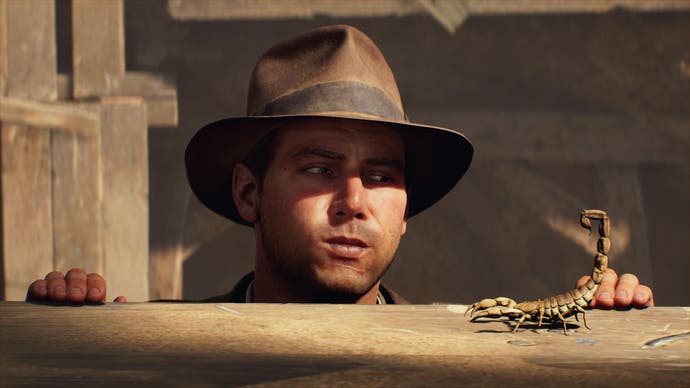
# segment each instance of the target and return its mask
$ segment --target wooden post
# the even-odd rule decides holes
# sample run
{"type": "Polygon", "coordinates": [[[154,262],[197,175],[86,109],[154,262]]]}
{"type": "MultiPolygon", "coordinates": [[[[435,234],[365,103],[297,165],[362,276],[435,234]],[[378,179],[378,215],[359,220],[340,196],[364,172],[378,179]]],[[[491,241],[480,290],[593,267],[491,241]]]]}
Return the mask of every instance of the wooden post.
{"type": "MultiPolygon", "coordinates": [[[[5,300],[24,300],[27,286],[35,279],[41,277],[53,268],[53,263],[50,152],[50,132],[18,124],[0,123],[1,141],[0,149],[2,168],[1,190],[2,230],[2,262],[4,275],[2,288],[5,300]]],[[[5,0],[0,3],[0,93],[9,97],[43,100],[55,100],[57,96],[55,37],[55,10],[53,2],[37,0],[21,1],[5,0]]]]}
{"type": "Polygon", "coordinates": [[[103,183],[102,200],[104,265],[103,273],[108,283],[108,295],[112,297],[125,294],[130,301],[148,301],[148,215],[148,176],[147,117],[146,106],[143,99],[134,97],[106,97],[101,100],[101,156],[103,183]]]}
{"type": "Polygon", "coordinates": [[[73,69],[73,94],[75,99],[107,95],[111,94],[111,86],[114,78],[123,77],[125,70],[124,32],[124,9],[122,0],[101,1],[83,0],[72,0],[73,69]]]}
{"type": "MultiPolygon", "coordinates": [[[[53,179],[52,184],[54,251],[55,269],[65,271],[75,267],[81,268],[89,272],[101,273],[103,268],[102,226],[101,217],[101,174],[100,151],[100,128],[98,126],[87,133],[51,131],[51,146],[53,179]]],[[[98,105],[91,104],[90,111],[99,112],[98,105]]]]}

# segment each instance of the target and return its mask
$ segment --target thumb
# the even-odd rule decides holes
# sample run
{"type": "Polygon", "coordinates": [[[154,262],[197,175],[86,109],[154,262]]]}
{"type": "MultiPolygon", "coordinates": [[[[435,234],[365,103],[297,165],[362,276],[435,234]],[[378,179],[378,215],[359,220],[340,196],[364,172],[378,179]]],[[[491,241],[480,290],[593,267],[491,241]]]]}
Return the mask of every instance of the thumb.
{"type": "Polygon", "coordinates": [[[115,298],[113,302],[118,303],[125,303],[127,302],[127,298],[124,296],[119,296],[115,298]]]}

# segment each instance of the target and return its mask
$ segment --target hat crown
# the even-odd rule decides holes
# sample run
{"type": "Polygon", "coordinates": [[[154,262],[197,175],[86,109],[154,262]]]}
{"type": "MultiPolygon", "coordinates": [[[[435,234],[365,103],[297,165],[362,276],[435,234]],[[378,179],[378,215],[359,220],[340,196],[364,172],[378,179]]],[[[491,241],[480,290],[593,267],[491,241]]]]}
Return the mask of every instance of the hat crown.
{"type": "MultiPolygon", "coordinates": [[[[335,85],[340,91],[345,84],[349,90],[355,84],[359,90],[356,100],[363,101],[361,91],[365,88],[372,89],[370,105],[376,100],[390,109],[398,110],[401,117],[403,113],[400,95],[392,72],[383,55],[373,41],[358,29],[344,25],[318,28],[272,47],[260,58],[252,74],[247,102],[247,115],[317,113],[340,111],[358,113],[359,109],[345,104],[311,103],[307,106],[293,103],[303,98],[296,97],[299,93],[305,95],[304,91],[321,85],[321,96],[334,94],[334,88],[324,88],[324,85],[335,85]],[[271,112],[267,113],[267,107],[280,99],[290,101],[289,111],[271,112]],[[380,101],[381,97],[387,101],[380,101]]],[[[387,118],[385,114],[379,114],[379,109],[360,113],[387,118]]]]}

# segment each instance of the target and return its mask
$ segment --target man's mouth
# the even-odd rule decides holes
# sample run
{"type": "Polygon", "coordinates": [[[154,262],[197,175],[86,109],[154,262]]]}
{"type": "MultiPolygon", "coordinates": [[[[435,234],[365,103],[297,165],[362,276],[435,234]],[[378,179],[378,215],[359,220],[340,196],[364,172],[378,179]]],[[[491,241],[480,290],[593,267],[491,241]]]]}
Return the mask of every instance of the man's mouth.
{"type": "Polygon", "coordinates": [[[358,259],[366,250],[370,246],[360,239],[343,236],[337,236],[325,240],[329,247],[329,248],[336,256],[347,259],[358,259]]]}

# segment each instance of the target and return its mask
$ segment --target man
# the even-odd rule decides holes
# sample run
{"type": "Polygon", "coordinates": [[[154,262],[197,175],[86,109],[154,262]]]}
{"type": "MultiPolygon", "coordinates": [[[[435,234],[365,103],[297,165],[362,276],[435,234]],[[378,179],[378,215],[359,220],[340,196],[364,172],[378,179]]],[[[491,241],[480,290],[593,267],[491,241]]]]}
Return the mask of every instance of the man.
{"type": "MultiPolygon", "coordinates": [[[[230,293],[212,298],[207,301],[255,302],[405,303],[404,299],[379,282],[392,261],[409,218],[431,206],[453,188],[469,167],[473,151],[471,144],[463,135],[453,130],[410,123],[404,113],[393,74],[375,44],[359,30],[348,26],[329,26],[310,31],[273,47],[259,60],[251,79],[248,98],[247,116],[231,118],[212,123],[201,129],[189,143],[186,153],[187,174],[192,190],[207,207],[230,220],[253,227],[256,247],[255,271],[241,280],[230,293]]],[[[76,303],[97,303],[105,301],[106,284],[102,276],[74,269],[65,276],[55,271],[30,286],[26,299],[76,303]]],[[[630,274],[619,277],[610,269],[593,304],[604,308],[653,305],[652,291],[630,274]]]]}

